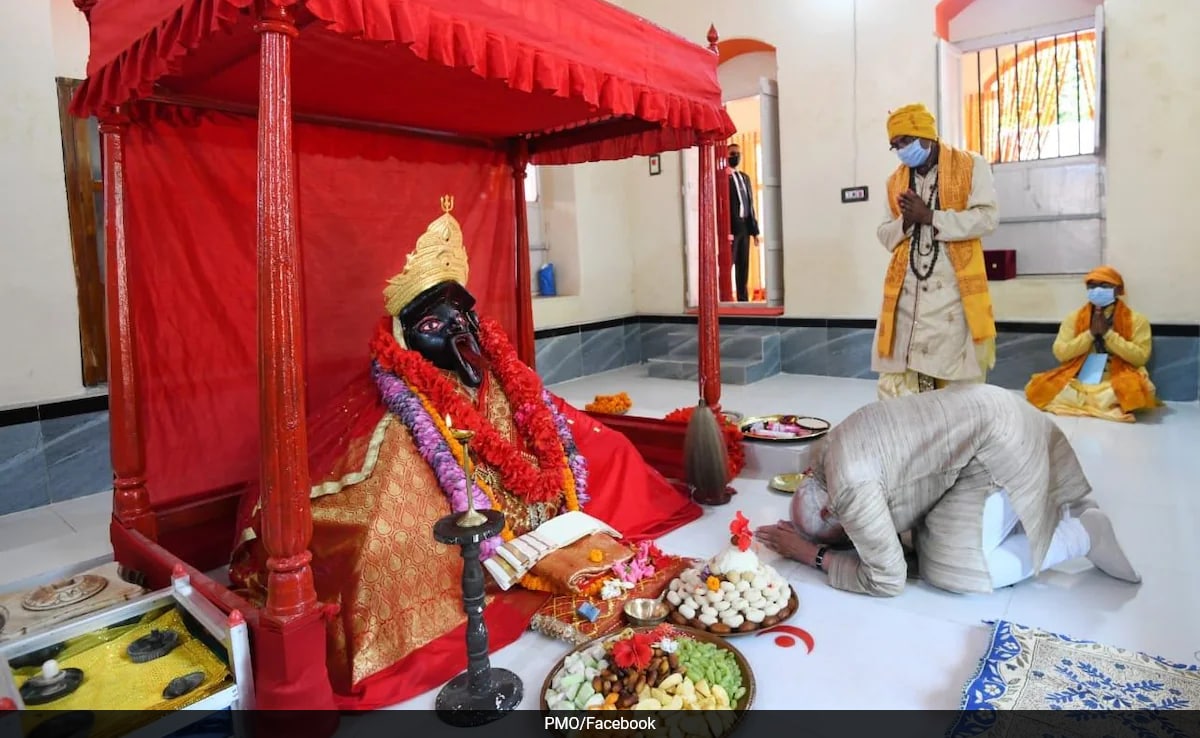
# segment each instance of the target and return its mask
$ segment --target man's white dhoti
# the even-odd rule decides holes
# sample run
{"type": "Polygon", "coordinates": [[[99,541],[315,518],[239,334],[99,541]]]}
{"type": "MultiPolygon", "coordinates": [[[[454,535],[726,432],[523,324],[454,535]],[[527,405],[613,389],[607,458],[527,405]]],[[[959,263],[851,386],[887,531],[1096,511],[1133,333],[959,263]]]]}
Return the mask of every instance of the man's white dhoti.
{"type": "MultiPolygon", "coordinates": [[[[983,512],[982,535],[982,548],[994,588],[1007,587],[1032,577],[1035,573],[1030,543],[1021,526],[1019,518],[1009,502],[1007,492],[998,488],[986,500],[983,512]]],[[[1090,539],[1080,520],[1072,517],[1064,510],[1062,519],[1054,531],[1042,568],[1047,569],[1070,560],[1086,556],[1090,549],[1090,539]]]]}

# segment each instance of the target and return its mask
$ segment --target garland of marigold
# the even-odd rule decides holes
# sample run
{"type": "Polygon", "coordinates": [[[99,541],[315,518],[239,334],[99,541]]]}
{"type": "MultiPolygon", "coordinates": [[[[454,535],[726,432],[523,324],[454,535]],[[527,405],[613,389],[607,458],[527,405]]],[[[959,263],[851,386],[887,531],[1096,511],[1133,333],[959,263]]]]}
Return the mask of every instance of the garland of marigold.
{"type": "Polygon", "coordinates": [[[474,405],[460,394],[455,384],[420,354],[400,347],[392,333],[390,317],[381,321],[371,345],[372,354],[382,370],[399,376],[436,411],[430,413],[439,419],[447,412],[454,418],[457,427],[476,432],[471,446],[477,450],[479,458],[497,471],[506,489],[527,502],[549,502],[560,496],[564,479],[570,472],[565,450],[551,411],[543,399],[541,382],[533,372],[520,361],[500,326],[492,320],[481,319],[479,333],[481,346],[512,407],[514,425],[536,459],[536,466],[528,462],[519,446],[508,441],[474,405]]]}
{"type": "Polygon", "coordinates": [[[632,406],[632,401],[627,393],[623,392],[613,395],[596,395],[593,402],[587,404],[584,409],[589,412],[614,415],[621,415],[627,412],[632,406]]]}

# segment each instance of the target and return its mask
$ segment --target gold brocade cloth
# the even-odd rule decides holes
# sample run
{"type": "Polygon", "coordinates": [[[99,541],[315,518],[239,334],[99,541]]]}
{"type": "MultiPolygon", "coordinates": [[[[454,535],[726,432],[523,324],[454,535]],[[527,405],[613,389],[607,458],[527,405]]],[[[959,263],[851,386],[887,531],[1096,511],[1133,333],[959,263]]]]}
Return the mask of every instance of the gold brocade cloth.
{"type": "MultiPolygon", "coordinates": [[[[43,705],[31,706],[25,715],[27,734],[33,725],[54,715],[73,710],[97,711],[95,726],[89,736],[123,735],[141,723],[162,717],[151,712],[181,709],[197,702],[227,686],[230,678],[229,668],[203,642],[190,634],[178,610],[173,607],[166,612],[156,611],[143,618],[141,622],[120,628],[112,628],[71,640],[56,659],[61,669],[76,668],[83,670],[84,678],[78,690],[63,698],[43,705]],[[127,646],[154,630],[175,630],[180,636],[180,644],[168,654],[152,661],[141,663],[132,662],[126,652],[127,646]],[[205,678],[199,687],[184,696],[170,700],[164,699],[163,691],[172,680],[194,672],[202,672],[205,678]]],[[[14,670],[18,686],[41,672],[41,666],[14,670]]]]}
{"type": "MultiPolygon", "coordinates": [[[[405,424],[389,413],[371,442],[378,450],[371,473],[331,492],[318,492],[312,503],[313,533],[311,545],[314,580],[319,600],[341,606],[329,629],[328,667],[333,687],[339,694],[351,694],[362,681],[384,670],[465,623],[462,600],[462,561],[459,548],[439,544],[431,533],[436,522],[453,511],[433,472],[419,453],[405,424]]],[[[492,486],[514,535],[524,535],[559,512],[563,502],[529,505],[505,491],[496,472],[480,463],[475,472],[492,486]]],[[[258,598],[265,594],[266,558],[259,538],[252,538],[234,553],[233,574],[258,598]]],[[[494,374],[487,383],[481,410],[498,431],[511,442],[517,438],[511,408],[494,374]]],[[[488,605],[499,589],[488,579],[488,605]]]]}

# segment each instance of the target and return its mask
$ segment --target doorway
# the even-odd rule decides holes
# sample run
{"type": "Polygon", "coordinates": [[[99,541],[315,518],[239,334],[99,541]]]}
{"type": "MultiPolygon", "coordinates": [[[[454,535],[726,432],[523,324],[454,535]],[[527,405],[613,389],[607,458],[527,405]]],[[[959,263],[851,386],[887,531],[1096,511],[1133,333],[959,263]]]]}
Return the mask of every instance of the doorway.
{"type": "MultiPolygon", "coordinates": [[[[748,238],[742,243],[727,242],[718,261],[720,308],[723,313],[778,311],[783,307],[783,254],[778,99],[774,48],[762,42],[746,39],[733,39],[719,43],[721,62],[718,70],[726,107],[737,132],[726,141],[727,146],[737,146],[740,154],[737,171],[745,176],[734,181],[733,169],[726,168],[724,177],[718,174],[718,188],[728,188],[731,214],[741,204],[751,208],[758,232],[757,238],[748,238]],[[745,271],[735,268],[735,248],[744,248],[745,271]],[[738,300],[739,287],[743,287],[746,300],[738,300]],[[743,274],[744,285],[738,284],[739,273],[743,274]]],[[[683,152],[681,171],[684,205],[685,265],[688,309],[695,310],[699,302],[699,151],[693,148],[683,152]]],[[[731,223],[718,228],[718,234],[731,233],[731,223]]]]}
{"type": "MultiPolygon", "coordinates": [[[[748,241],[746,285],[747,301],[737,302],[736,270],[732,268],[732,252],[728,263],[722,264],[718,277],[723,283],[721,292],[732,298],[721,302],[722,308],[783,307],[783,269],[781,199],[778,135],[777,97],[774,93],[774,81],[765,79],[761,82],[765,90],[759,94],[729,101],[726,107],[738,130],[726,143],[731,146],[738,145],[741,160],[736,170],[746,175],[743,181],[750,183],[748,195],[760,236],[748,241]]],[[[688,307],[697,308],[699,296],[698,266],[699,252],[699,156],[696,148],[683,151],[682,175],[683,179],[688,307]]],[[[738,207],[737,197],[731,187],[730,209],[738,207]]],[[[718,178],[718,187],[727,186],[728,179],[718,178]]]]}

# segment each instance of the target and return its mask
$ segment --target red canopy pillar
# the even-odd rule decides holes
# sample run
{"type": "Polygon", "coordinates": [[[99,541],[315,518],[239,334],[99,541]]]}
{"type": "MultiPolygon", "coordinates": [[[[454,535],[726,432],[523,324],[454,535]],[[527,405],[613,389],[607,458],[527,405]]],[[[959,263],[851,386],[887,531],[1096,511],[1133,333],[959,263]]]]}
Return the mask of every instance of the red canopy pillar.
{"type": "Polygon", "coordinates": [[[262,514],[263,541],[268,554],[268,595],[262,623],[255,635],[256,689],[260,709],[333,710],[334,704],[327,671],[325,625],[315,592],[308,548],[312,533],[305,400],[302,275],[298,236],[290,70],[291,42],[298,32],[287,10],[267,0],[260,0],[255,30],[261,34],[258,161],[258,329],[262,514]]]}
{"type": "MultiPolygon", "coordinates": [[[[728,180],[730,173],[727,167],[727,141],[717,141],[716,145],[714,166],[718,168],[715,193],[717,266],[718,279],[717,298],[719,302],[733,302],[736,297],[733,288],[734,280],[732,258],[732,239],[729,203],[728,180]]],[[[714,24],[710,26],[707,36],[709,50],[720,57],[719,36],[714,24]]]]}
{"type": "MultiPolygon", "coordinates": [[[[698,366],[700,395],[711,408],[718,409],[721,393],[720,376],[718,298],[718,260],[716,194],[717,177],[716,144],[712,141],[703,141],[699,148],[699,270],[699,305],[698,328],[699,359],[698,366]]],[[[710,27],[708,38],[710,50],[717,55],[717,33],[714,27],[710,27]]]]}
{"type": "Polygon", "coordinates": [[[106,300],[111,461],[113,469],[113,513],[116,523],[139,532],[151,540],[156,540],[156,519],[152,511],[146,486],[144,445],[138,399],[136,352],[133,337],[133,318],[129,296],[128,244],[126,240],[125,221],[124,136],[129,120],[119,110],[101,120],[99,131],[102,138],[103,188],[105,215],[106,300]]]}
{"type": "Polygon", "coordinates": [[[730,302],[735,300],[732,249],[733,240],[731,222],[729,182],[731,173],[728,167],[727,153],[728,141],[718,141],[716,145],[715,153],[718,175],[716,179],[716,223],[717,241],[719,245],[718,258],[719,283],[718,288],[718,299],[722,302],[730,302]]]}
{"type": "Polygon", "coordinates": [[[529,160],[528,142],[523,137],[515,140],[511,152],[511,162],[514,184],[514,203],[516,223],[516,331],[516,350],[521,362],[534,369],[536,362],[534,320],[532,310],[532,281],[529,246],[528,210],[526,202],[525,185],[529,160]]]}

